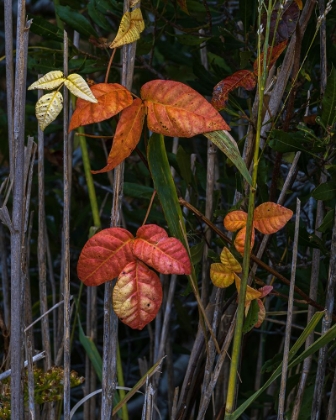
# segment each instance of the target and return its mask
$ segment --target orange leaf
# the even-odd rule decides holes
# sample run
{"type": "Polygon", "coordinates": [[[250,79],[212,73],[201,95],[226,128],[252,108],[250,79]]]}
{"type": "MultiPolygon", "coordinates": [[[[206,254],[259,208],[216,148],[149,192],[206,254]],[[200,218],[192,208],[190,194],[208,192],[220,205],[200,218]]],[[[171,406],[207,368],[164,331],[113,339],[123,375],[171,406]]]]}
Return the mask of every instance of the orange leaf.
{"type": "Polygon", "coordinates": [[[246,226],[247,218],[247,213],[243,211],[239,210],[238,210],[228,213],[225,217],[223,223],[224,223],[224,227],[229,231],[233,232],[242,228],[246,226]]]}
{"type": "MultiPolygon", "coordinates": [[[[244,253],[245,242],[246,232],[246,226],[242,228],[237,234],[234,241],[234,245],[237,251],[242,254],[244,253]]],[[[251,251],[253,247],[254,245],[255,235],[255,231],[256,230],[252,229],[251,244],[251,251]]]]}
{"type": "Polygon", "coordinates": [[[231,92],[235,89],[239,87],[243,87],[247,90],[253,90],[256,85],[256,77],[251,71],[247,70],[239,70],[221,81],[214,87],[213,92],[212,100],[211,102],[215,109],[220,110],[224,109],[228,100],[229,94],[231,92]]]}
{"type": "Polygon", "coordinates": [[[210,267],[210,277],[212,281],[215,286],[221,288],[225,288],[231,285],[234,281],[234,274],[230,269],[226,268],[223,264],[219,263],[213,263],[210,267]]]}
{"type": "Polygon", "coordinates": [[[177,2],[182,11],[183,11],[187,14],[189,14],[189,13],[187,5],[187,0],[177,0],[177,2]]]}
{"type": "Polygon", "coordinates": [[[264,234],[271,234],[276,232],[280,230],[291,218],[293,214],[291,210],[284,207],[278,204],[271,202],[267,202],[258,206],[254,211],[254,216],[253,221],[254,227],[264,234]]]}
{"type": "Polygon", "coordinates": [[[182,83],[173,81],[157,80],[152,80],[141,87],[141,96],[144,101],[147,108],[147,120],[148,128],[154,132],[173,137],[191,137],[202,133],[220,130],[231,130],[221,116],[205,98],[193,89],[182,83]]]}
{"type": "Polygon", "coordinates": [[[221,253],[220,258],[221,262],[225,268],[231,272],[235,272],[238,273],[242,272],[242,268],[240,264],[232,254],[227,247],[224,247],[221,253]]]}
{"type": "Polygon", "coordinates": [[[102,83],[91,86],[91,90],[98,101],[98,103],[92,103],[79,98],[77,99],[76,108],[73,114],[70,122],[69,131],[81,126],[102,121],[112,117],[117,114],[125,108],[132,104],[133,99],[129,91],[124,87],[116,83],[111,84],[105,83],[102,83]]]}
{"type": "Polygon", "coordinates": [[[92,171],[93,174],[106,172],[111,170],[114,168],[130,155],[137,145],[140,139],[145,115],[145,107],[140,99],[135,99],[131,105],[122,111],[116,130],[111,150],[105,167],[100,170],[92,171]]]}
{"type": "Polygon", "coordinates": [[[258,320],[254,327],[257,328],[259,328],[263,322],[266,316],[266,310],[263,303],[259,298],[257,301],[257,302],[259,306],[258,319],[258,320]]]}
{"type": "MultiPolygon", "coordinates": [[[[272,46],[269,47],[267,53],[267,65],[269,69],[273,66],[286,47],[288,42],[288,40],[286,40],[277,45],[272,47],[272,46]],[[271,51],[271,57],[269,56],[271,51]]],[[[258,74],[258,59],[256,59],[253,65],[254,74],[257,76],[258,74]]],[[[264,53],[262,53],[260,57],[261,61],[261,70],[263,67],[264,53]]]]}
{"type": "MultiPolygon", "coordinates": [[[[247,285],[247,287],[245,299],[246,304],[250,301],[255,300],[253,299],[258,299],[261,297],[262,293],[255,289],[247,285]]],[[[238,293],[240,292],[241,279],[235,274],[235,282],[238,293]]]]}
{"type": "Polygon", "coordinates": [[[109,228],[101,231],[92,237],[87,241],[80,254],[77,266],[77,275],[82,282],[88,286],[96,286],[111,280],[119,275],[122,269],[130,262],[136,261],[132,251],[132,243],[134,238],[132,234],[123,228],[109,228]]]}
{"type": "Polygon", "coordinates": [[[120,274],[113,291],[113,307],[115,312],[121,321],[132,328],[141,330],[150,322],[154,319],[161,305],[162,299],[162,287],[158,276],[144,264],[139,261],[128,263],[120,274]]]}
{"type": "Polygon", "coordinates": [[[153,237],[157,239],[155,233],[154,235],[148,234],[149,230],[147,229],[152,225],[146,225],[138,230],[136,239],[134,241],[133,248],[133,252],[135,256],[159,272],[165,274],[191,274],[191,263],[187,251],[179,240],[175,238],[162,237],[158,240],[152,240],[153,237]]]}

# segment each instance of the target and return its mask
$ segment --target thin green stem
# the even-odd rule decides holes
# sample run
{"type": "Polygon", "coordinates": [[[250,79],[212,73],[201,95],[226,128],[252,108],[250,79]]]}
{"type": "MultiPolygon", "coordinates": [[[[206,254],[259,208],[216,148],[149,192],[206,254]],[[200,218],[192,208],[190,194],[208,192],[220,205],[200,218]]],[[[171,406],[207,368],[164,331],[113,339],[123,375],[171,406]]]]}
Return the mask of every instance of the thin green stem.
{"type": "MultiPolygon", "coordinates": [[[[230,414],[234,411],[236,396],[237,376],[240,358],[240,354],[245,313],[245,301],[249,272],[251,248],[251,239],[253,228],[253,216],[255,204],[255,199],[257,184],[257,180],[259,157],[260,139],[262,120],[263,101],[267,75],[267,59],[261,60],[261,13],[259,10],[259,15],[258,22],[259,26],[258,47],[258,92],[259,98],[256,137],[253,160],[252,181],[249,191],[248,213],[243,261],[243,271],[238,299],[237,319],[236,324],[233,345],[226,404],[225,415],[225,420],[230,420],[230,414]],[[263,68],[260,67],[263,63],[263,68]]],[[[264,57],[267,57],[268,44],[270,28],[270,19],[273,7],[272,1],[269,1],[267,12],[267,20],[266,31],[263,49],[264,53],[264,57]]]]}

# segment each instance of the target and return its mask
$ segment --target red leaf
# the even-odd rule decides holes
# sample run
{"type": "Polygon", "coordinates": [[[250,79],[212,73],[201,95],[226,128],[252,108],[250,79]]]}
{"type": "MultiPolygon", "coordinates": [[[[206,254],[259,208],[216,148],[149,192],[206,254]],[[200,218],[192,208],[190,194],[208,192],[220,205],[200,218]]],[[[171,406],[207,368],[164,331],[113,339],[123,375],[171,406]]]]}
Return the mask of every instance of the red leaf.
{"type": "Polygon", "coordinates": [[[263,286],[264,287],[258,289],[262,294],[261,298],[265,297],[266,296],[273,290],[273,286],[269,285],[267,285],[263,286]]]}
{"type": "Polygon", "coordinates": [[[156,243],[161,240],[169,237],[167,233],[164,229],[159,226],[155,224],[148,224],[142,226],[137,230],[136,237],[139,238],[152,242],[156,243]]]}
{"type": "Polygon", "coordinates": [[[154,80],[143,85],[141,89],[141,96],[144,101],[147,108],[147,120],[148,128],[154,132],[173,137],[185,137],[189,138],[198,134],[219,130],[231,130],[221,116],[206,99],[193,89],[180,82],[160,80],[154,80]]]}
{"type": "Polygon", "coordinates": [[[239,87],[243,87],[247,90],[253,90],[256,85],[256,77],[251,71],[247,70],[239,70],[218,83],[214,88],[213,91],[212,101],[211,102],[215,109],[220,110],[225,108],[227,103],[230,92],[239,87]]]}
{"type": "Polygon", "coordinates": [[[133,252],[135,256],[159,272],[165,274],[191,274],[191,266],[188,254],[182,243],[178,239],[174,238],[163,237],[163,233],[158,231],[156,232],[154,227],[150,225],[146,225],[150,227],[144,230],[145,226],[139,229],[133,245],[133,252]]]}
{"type": "Polygon", "coordinates": [[[105,167],[100,170],[92,171],[93,174],[106,172],[112,170],[131,154],[139,142],[143,126],[145,115],[145,107],[140,99],[135,99],[132,105],[124,109],[121,114],[116,130],[111,150],[105,167]]]}
{"type": "Polygon", "coordinates": [[[253,221],[254,227],[264,234],[271,234],[276,232],[283,228],[286,223],[290,220],[293,214],[292,210],[286,208],[278,204],[271,202],[265,202],[255,208],[254,213],[253,221]]]}
{"type": "Polygon", "coordinates": [[[92,103],[79,98],[76,103],[76,108],[73,114],[70,122],[69,131],[81,126],[102,121],[112,117],[117,114],[125,108],[132,104],[133,99],[130,92],[124,87],[116,83],[110,84],[106,83],[94,84],[90,87],[92,92],[98,101],[98,103],[92,103]]]}
{"type": "Polygon", "coordinates": [[[158,276],[144,264],[139,261],[128,263],[120,274],[113,291],[113,307],[115,312],[121,321],[132,328],[141,330],[146,325],[154,319],[161,305],[162,299],[162,287],[158,276]]]}
{"type": "MultiPolygon", "coordinates": [[[[276,61],[280,56],[286,47],[288,42],[288,40],[286,40],[277,45],[272,47],[272,46],[269,47],[267,53],[267,65],[269,69],[274,65],[276,61]],[[269,56],[271,51],[271,57],[269,56]]],[[[258,76],[258,59],[256,59],[253,65],[254,74],[258,76]]],[[[261,68],[263,68],[264,53],[262,53],[260,57],[261,59],[261,68]]]]}
{"type": "Polygon", "coordinates": [[[134,238],[132,234],[123,228],[109,228],[101,231],[92,237],[87,241],[80,254],[77,266],[77,275],[82,282],[88,286],[97,286],[118,276],[126,264],[136,260],[132,251],[132,243],[134,238]]]}

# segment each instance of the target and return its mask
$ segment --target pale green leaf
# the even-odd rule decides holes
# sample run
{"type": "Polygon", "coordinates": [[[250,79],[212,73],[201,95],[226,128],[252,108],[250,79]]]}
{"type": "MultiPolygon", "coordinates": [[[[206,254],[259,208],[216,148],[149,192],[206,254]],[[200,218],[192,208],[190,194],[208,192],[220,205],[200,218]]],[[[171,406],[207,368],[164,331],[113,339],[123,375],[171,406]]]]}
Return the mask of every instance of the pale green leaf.
{"type": "Polygon", "coordinates": [[[28,90],[38,89],[49,90],[55,89],[62,85],[64,83],[65,79],[63,76],[63,72],[55,70],[56,71],[53,71],[49,72],[28,87],[28,90]]]}
{"type": "Polygon", "coordinates": [[[52,92],[42,96],[38,101],[35,108],[36,114],[37,120],[38,118],[39,127],[43,130],[53,121],[57,118],[63,107],[63,98],[61,93],[57,91],[52,92]]]}
{"type": "Polygon", "coordinates": [[[88,85],[84,79],[83,78],[83,77],[77,74],[72,74],[68,76],[64,82],[65,86],[69,89],[72,94],[80,98],[93,103],[97,103],[98,101],[94,96],[88,85]]]}

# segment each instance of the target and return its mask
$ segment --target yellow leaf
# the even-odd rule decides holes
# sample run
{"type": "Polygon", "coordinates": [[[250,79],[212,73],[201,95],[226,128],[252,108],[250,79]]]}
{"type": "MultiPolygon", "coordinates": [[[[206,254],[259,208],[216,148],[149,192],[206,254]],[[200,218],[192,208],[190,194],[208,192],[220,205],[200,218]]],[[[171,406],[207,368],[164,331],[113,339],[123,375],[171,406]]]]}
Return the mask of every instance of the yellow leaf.
{"type": "Polygon", "coordinates": [[[93,103],[98,103],[98,101],[94,96],[88,85],[84,79],[83,78],[83,77],[77,74],[71,74],[66,78],[64,82],[65,86],[69,89],[71,93],[80,98],[93,103]]]}
{"type": "MultiPolygon", "coordinates": [[[[245,301],[247,304],[247,302],[255,299],[259,299],[262,295],[262,293],[255,289],[254,289],[248,285],[247,286],[245,301]]],[[[240,292],[241,279],[235,274],[234,273],[234,278],[236,286],[238,293],[240,292]]]]}
{"type": "Polygon", "coordinates": [[[140,33],[144,30],[145,26],[144,22],[140,8],[136,8],[131,12],[126,12],[123,16],[116,36],[112,43],[110,44],[110,48],[114,48],[119,47],[123,45],[131,43],[135,41],[140,38],[140,33]]]}
{"type": "Polygon", "coordinates": [[[212,263],[210,269],[210,277],[214,285],[220,288],[225,288],[229,286],[233,283],[234,279],[234,273],[226,268],[223,264],[219,263],[212,263]]]}
{"type": "Polygon", "coordinates": [[[35,108],[36,114],[40,128],[43,130],[53,121],[57,118],[63,107],[63,98],[60,92],[55,91],[42,96],[38,101],[35,108]]]}
{"type": "Polygon", "coordinates": [[[220,258],[221,262],[225,267],[228,271],[233,272],[239,273],[243,270],[240,264],[235,258],[232,254],[227,247],[224,247],[221,253],[220,258]]]}
{"type": "Polygon", "coordinates": [[[61,71],[51,71],[46,74],[31,85],[28,88],[28,90],[39,89],[50,90],[58,88],[58,87],[64,83],[65,79],[63,76],[63,72],[61,71]]]}

